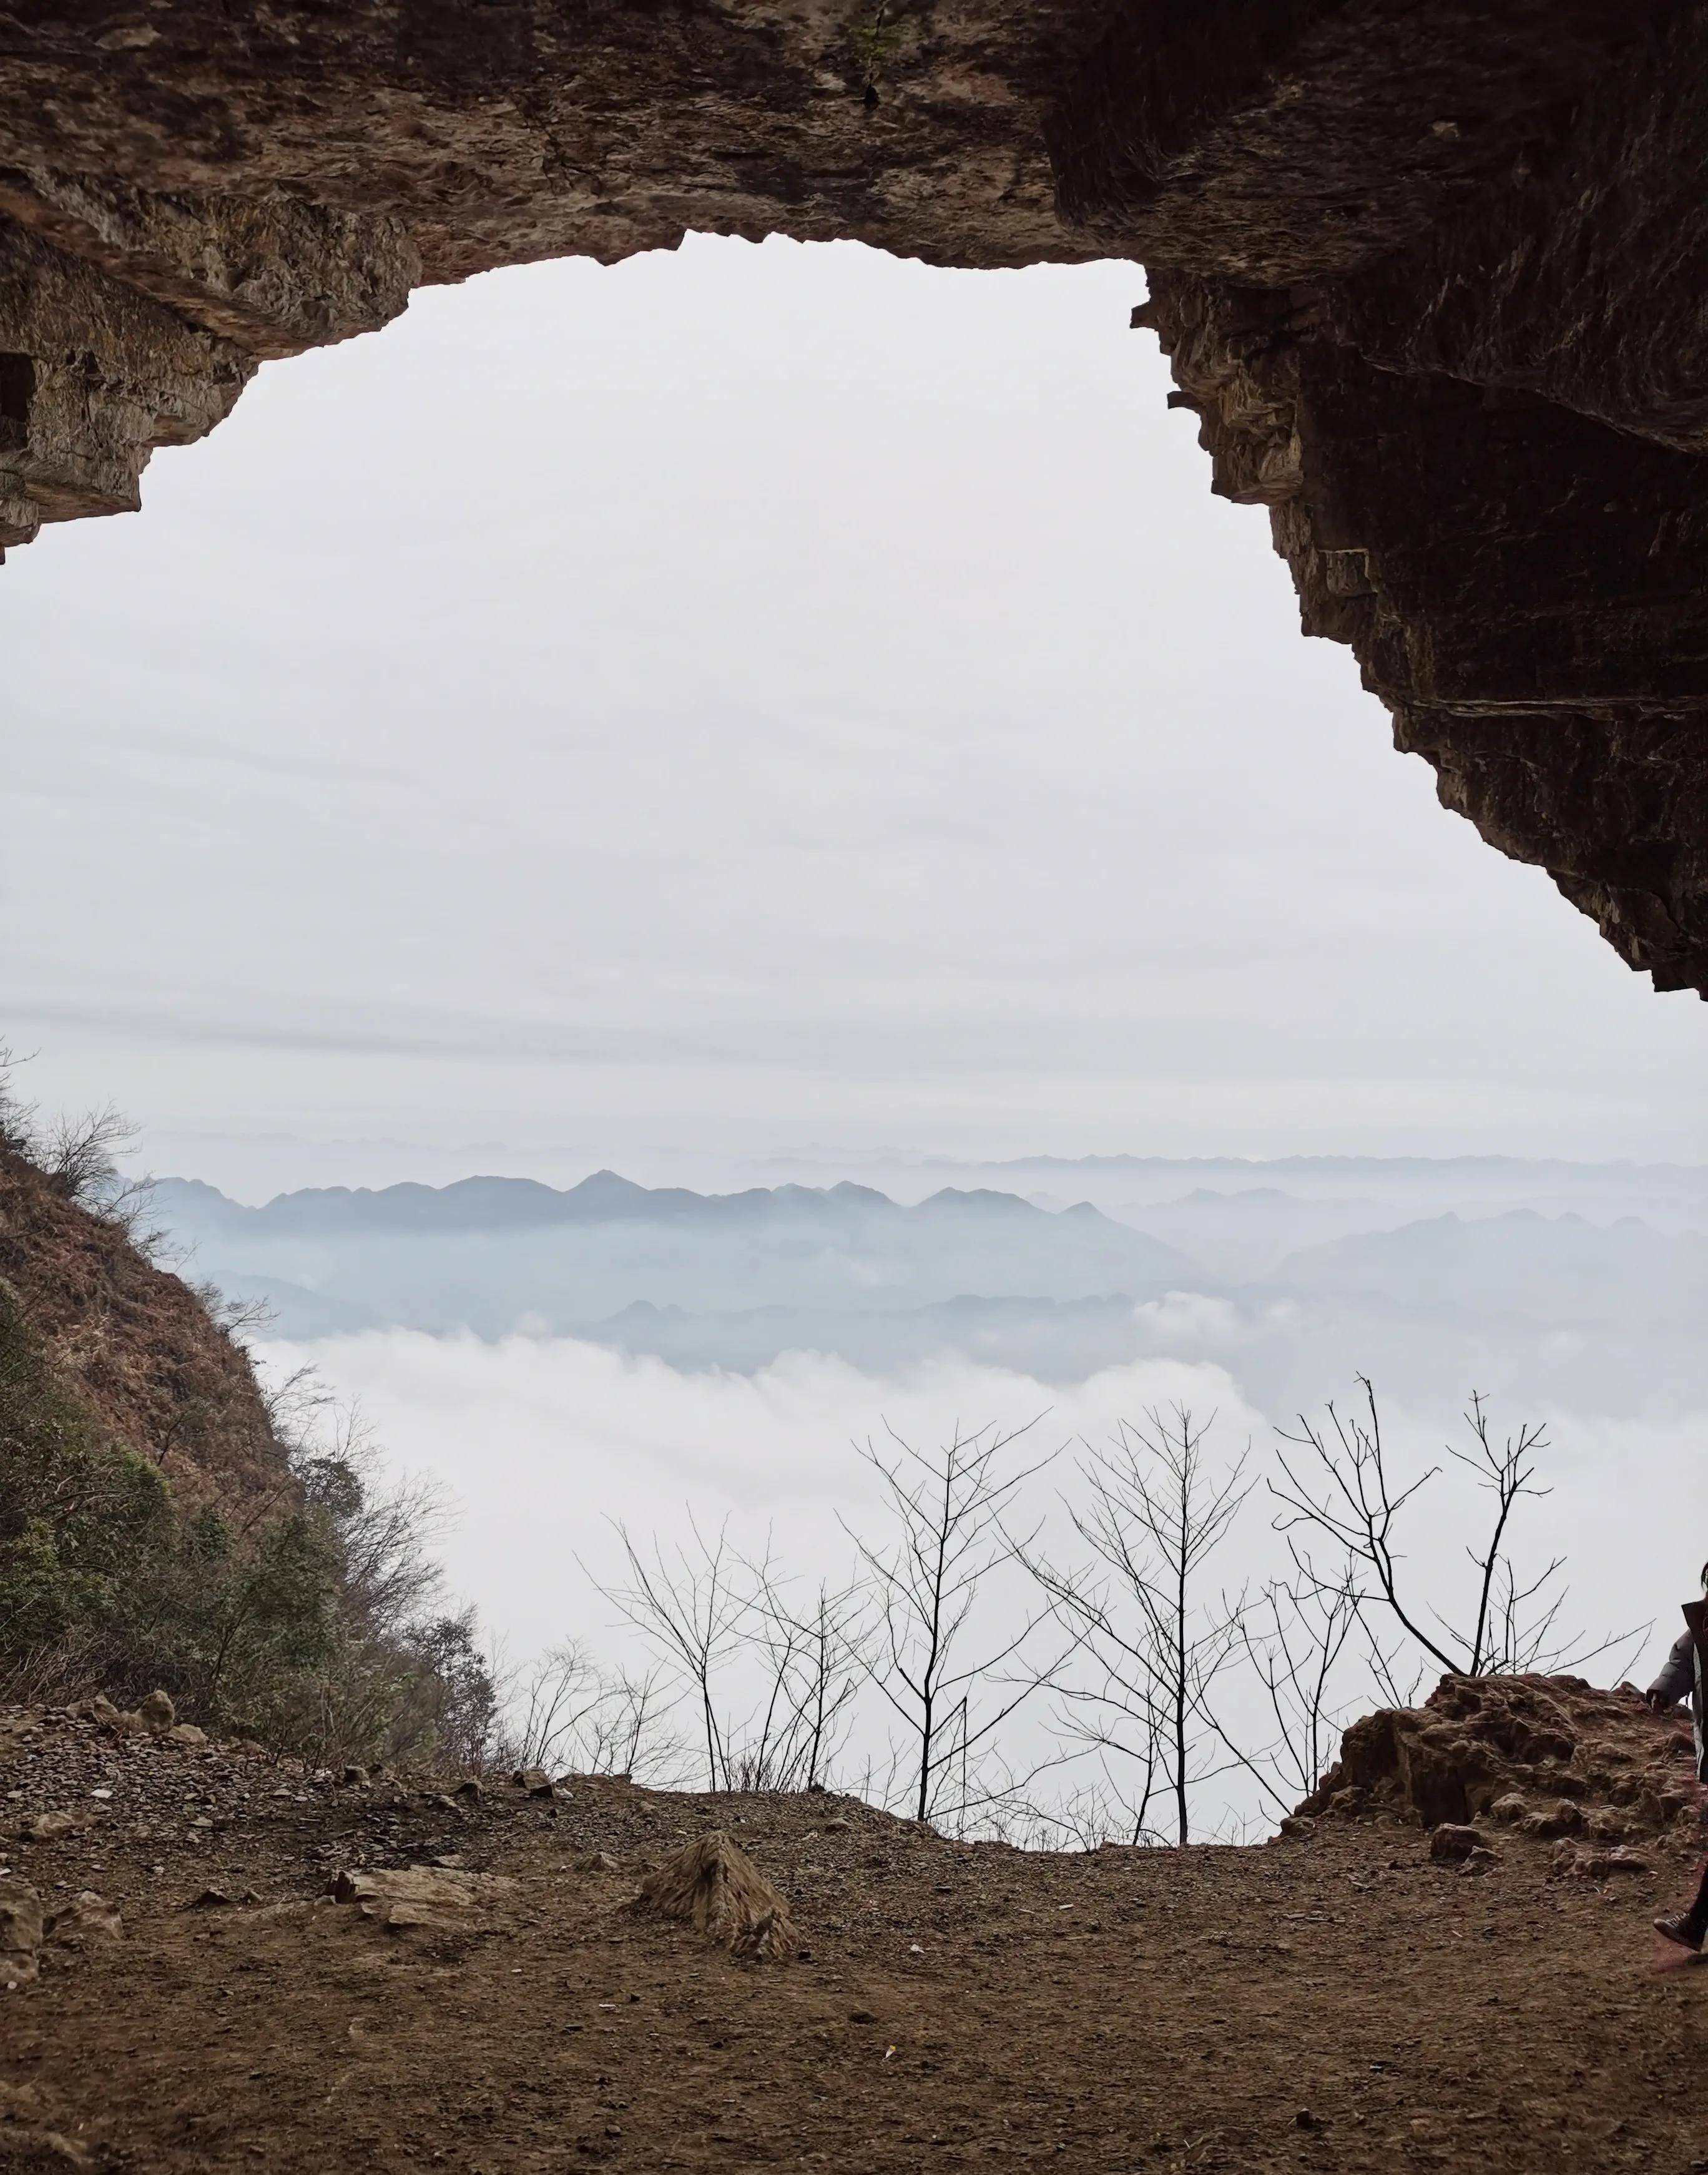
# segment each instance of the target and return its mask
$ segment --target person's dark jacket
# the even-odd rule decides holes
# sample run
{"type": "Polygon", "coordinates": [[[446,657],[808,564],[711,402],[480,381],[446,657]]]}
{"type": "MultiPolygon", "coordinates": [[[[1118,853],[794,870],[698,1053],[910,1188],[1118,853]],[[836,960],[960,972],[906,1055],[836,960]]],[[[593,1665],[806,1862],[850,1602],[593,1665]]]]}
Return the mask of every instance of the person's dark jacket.
{"type": "Polygon", "coordinates": [[[1708,1599],[1685,1604],[1684,1610],[1687,1628],[1674,1644],[1664,1668],[1650,1690],[1650,1696],[1669,1706],[1689,1696],[1692,1706],[1699,1780],[1708,1782],[1708,1714],[1705,1714],[1705,1677],[1708,1677],[1708,1599]]]}

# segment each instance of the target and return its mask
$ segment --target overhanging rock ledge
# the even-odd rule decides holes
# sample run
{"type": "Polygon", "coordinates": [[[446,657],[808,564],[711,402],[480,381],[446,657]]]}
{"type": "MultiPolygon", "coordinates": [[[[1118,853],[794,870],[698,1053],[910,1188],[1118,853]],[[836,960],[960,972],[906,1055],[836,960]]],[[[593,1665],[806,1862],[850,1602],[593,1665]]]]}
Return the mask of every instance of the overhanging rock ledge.
{"type": "Polygon", "coordinates": [[[532,258],[674,246],[686,230],[858,239],[942,265],[995,266],[1125,254],[1149,268],[1147,306],[1226,496],[1266,507],[1310,632],[1350,643],[1406,748],[1434,766],[1442,799],[1505,853],[1538,865],[1662,990],[1708,986],[1708,6],[1631,0],[860,0],[860,4],[564,0],[57,0],[0,17],[0,547],[29,542],[44,523],[133,508],[149,452],[198,438],[223,418],[259,363],[379,328],[415,286],[532,258]]]}

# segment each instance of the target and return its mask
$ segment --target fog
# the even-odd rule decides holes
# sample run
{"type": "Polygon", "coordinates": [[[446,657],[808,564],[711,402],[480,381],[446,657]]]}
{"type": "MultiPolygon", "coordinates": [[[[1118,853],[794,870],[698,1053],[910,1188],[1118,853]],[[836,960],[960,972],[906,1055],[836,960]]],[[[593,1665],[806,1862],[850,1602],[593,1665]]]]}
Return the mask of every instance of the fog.
{"type": "MultiPolygon", "coordinates": [[[[573,1638],[606,1662],[634,1661],[643,1651],[601,1591],[623,1579],[615,1522],[670,1547],[727,1525],[733,1545],[754,1556],[772,1549],[784,1570],[810,1582],[846,1576],[854,1563],[849,1527],[869,1538],[885,1532],[880,1496],[857,1445],[870,1437],[935,1445],[955,1429],[1037,1423],[1027,1448],[1063,1454],[1030,1485],[1016,1522],[1044,1521],[1048,1545],[1071,1556],[1075,1544],[1059,1499],[1085,1500],[1076,1459],[1149,1408],[1183,1404],[1214,1420],[1211,1463],[1226,1466],[1250,1450],[1255,1490],[1205,1581],[1205,1599],[1258,1587],[1287,1569],[1266,1481],[1277,1478],[1276,1424],[1293,1420],[1248,1392],[1237,1340],[1227,1338],[1220,1360],[1156,1356],[1065,1386],[952,1356],[882,1376],[816,1353],[795,1353],[751,1374],[691,1373],[567,1339],[517,1338],[495,1342],[392,1332],[264,1348],[271,1370],[312,1364],[341,1396],[355,1398],[409,1472],[444,1484],[455,1512],[441,1544],[453,1587],[478,1601],[485,1630],[512,1662],[573,1638]]],[[[1625,1668],[1653,1673],[1708,1548],[1708,1407],[1663,1422],[1581,1417],[1566,1409],[1519,1409],[1495,1402],[1497,1433],[1526,1418],[1547,1424],[1537,1481],[1551,1492],[1520,1505],[1513,1548],[1521,1572],[1565,1557],[1569,1592],[1561,1634],[1633,1632],[1586,1669],[1608,1682],[1625,1668]]],[[[1402,1543],[1404,1573],[1426,1610],[1462,1619],[1471,1575],[1463,1545],[1487,1516],[1487,1502],[1443,1455],[1449,1441],[1464,1444],[1463,1397],[1445,1382],[1427,1403],[1384,1396],[1385,1436],[1402,1478],[1445,1465],[1419,1496],[1402,1543]]],[[[1252,1789],[1235,1776],[1206,1787],[1200,1816],[1203,1832],[1264,1819],[1252,1789]]],[[[1050,1701],[1043,1698],[1004,1733],[1004,1749],[1022,1767],[1049,1748],[1050,1701]]],[[[1223,1704],[1237,1727],[1260,1728],[1252,1684],[1229,1679],[1223,1704]]],[[[865,1712],[843,1772],[884,1747],[882,1717],[865,1712]]],[[[992,1590],[997,1620],[1014,1620],[1025,1598],[1011,1581],[992,1590]]],[[[1319,1386],[1347,1409],[1358,1397],[1349,1367],[1319,1386]]],[[[1375,1702],[1363,1670],[1347,1683],[1361,1708],[1375,1702]]],[[[1043,1797],[1072,1787],[1073,1767],[1039,1785],[1043,1797]]]]}

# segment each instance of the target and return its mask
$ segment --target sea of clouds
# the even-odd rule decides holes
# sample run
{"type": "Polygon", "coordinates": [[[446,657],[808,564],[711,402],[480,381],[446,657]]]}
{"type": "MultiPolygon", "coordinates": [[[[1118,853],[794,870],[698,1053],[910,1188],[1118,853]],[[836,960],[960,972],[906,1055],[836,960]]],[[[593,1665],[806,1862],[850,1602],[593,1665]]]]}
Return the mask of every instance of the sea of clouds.
{"type": "MultiPolygon", "coordinates": [[[[496,1342],[396,1330],[261,1349],[269,1373],[312,1366],[338,1399],[356,1402],[383,1444],[390,1472],[438,1483],[452,1510],[440,1546],[452,1589],[476,1606],[487,1635],[513,1665],[569,1639],[613,1663],[637,1658],[637,1640],[605,1592],[624,1576],[618,1527],[667,1549],[724,1529],[741,1552],[771,1554],[805,1584],[852,1570],[854,1533],[881,1543],[887,1531],[881,1491],[861,1445],[942,1442],[953,1431],[1033,1424],[1026,1454],[1058,1453],[1028,1485],[1017,1521],[1068,1555],[1075,1546],[1066,1505],[1084,1497],[1079,1461],[1125,1421],[1182,1404],[1215,1421],[1208,1448],[1218,1469],[1245,1456],[1254,1489],[1204,1585],[1205,1599],[1260,1587],[1285,1565],[1274,1496],[1279,1428],[1298,1424],[1286,1410],[1266,1410],[1243,1384],[1234,1324],[1217,1318],[1218,1358],[1149,1357],[1065,1386],[952,1354],[881,1376],[812,1352],[792,1352],[755,1372],[690,1371],[570,1339],[518,1337],[496,1342]]],[[[1569,1588],[1562,1628],[1577,1634],[1629,1634],[1585,1668],[1602,1680],[1653,1673],[1708,1549],[1708,1413],[1646,1418],[1496,1408],[1497,1432],[1527,1419],[1547,1424],[1537,1479],[1548,1492],[1521,1505],[1514,1531],[1520,1572],[1564,1557],[1569,1588]]],[[[1488,1510],[1445,1451],[1465,1440],[1461,1402],[1447,1389],[1438,1403],[1384,1398],[1385,1432],[1402,1481],[1441,1466],[1407,1515],[1401,1545],[1413,1594],[1432,1615],[1461,1617],[1473,1576],[1465,1549],[1488,1510]]],[[[1206,1793],[1206,1814],[1261,1820],[1247,1793],[1233,1782],[1206,1793]]],[[[1011,1735],[1021,1763],[1035,1754],[1048,1719],[1041,1701],[1011,1735]]],[[[1024,1595],[998,1581],[989,1603],[995,1619],[1019,1611],[1024,1595]]],[[[1248,1691],[1233,1695],[1244,1731],[1261,1728],[1248,1691]]],[[[1358,1394],[1351,1375],[1324,1388],[1349,1406],[1358,1394]]],[[[1195,1331],[1205,1302],[1179,1303],[1195,1331]]]]}

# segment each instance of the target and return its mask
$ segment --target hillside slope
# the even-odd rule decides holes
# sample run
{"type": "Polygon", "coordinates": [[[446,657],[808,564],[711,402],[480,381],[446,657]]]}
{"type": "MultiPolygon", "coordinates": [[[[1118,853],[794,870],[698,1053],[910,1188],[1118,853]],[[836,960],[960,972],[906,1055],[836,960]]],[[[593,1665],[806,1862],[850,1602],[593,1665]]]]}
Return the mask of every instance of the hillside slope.
{"type": "Polygon", "coordinates": [[[36,1980],[0,1999],[0,2168],[212,2173],[241,2167],[527,2175],[596,2164],[651,2171],[826,2167],[846,2175],[1043,2164],[1082,2175],[1438,2169],[1682,2175],[1700,2161],[1700,1972],[1668,1969],[1646,1918],[1684,1886],[1700,1838],[1694,1811],[1656,1827],[1629,1780],[1688,1774],[1674,1723],[1647,1716],[1632,1695],[1529,1679],[1488,1709],[1461,1690],[1445,1703],[1446,1740],[1481,1744],[1483,1782],[1521,1780],[1526,1803],[1485,1822],[1486,1852],[1459,1859],[1380,1794],[1264,1847],[1038,1856],[952,1842],[844,1798],[659,1796],[611,1778],[580,1778],[545,1798],[504,1784],[451,1798],[398,1777],[333,1779],[230,1748],[130,1738],[69,1714],[0,1717],[0,1786],[16,1829],[71,1828],[10,1845],[12,1871],[62,1913],[36,1980]],[[795,1959],[744,1966],[684,1925],[632,1907],[644,1869],[714,1827],[733,1835],[785,1896],[803,1946],[795,1959]],[[334,1875],[428,1863],[450,1869],[464,1903],[399,1911],[333,1900],[334,1875]],[[1637,1845],[1552,1839],[1568,1782],[1579,1827],[1637,1830],[1637,1845]]]}
{"type": "Polygon", "coordinates": [[[0,1147],[0,1692],[57,1697],[100,1691],[132,1703],[158,1685],[200,1721],[332,1757],[470,1746],[491,1726],[493,1686],[474,1647],[472,1615],[443,1613],[437,1570],[421,1552],[422,1512],[406,1499],[371,1493],[359,1447],[347,1438],[279,1427],[243,1349],[187,1284],[147,1260],[121,1223],[79,1205],[67,1187],[23,1153],[0,1147]]]}
{"type": "Polygon", "coordinates": [[[133,1245],[124,1229],[76,1205],[24,1157],[0,1147],[0,1304],[11,1316],[14,1362],[28,1353],[95,1429],[148,1459],[169,1476],[187,1505],[248,1500],[288,1484],[287,1462],[246,1354],[213,1319],[201,1297],[177,1276],[153,1265],[133,1245]]]}

